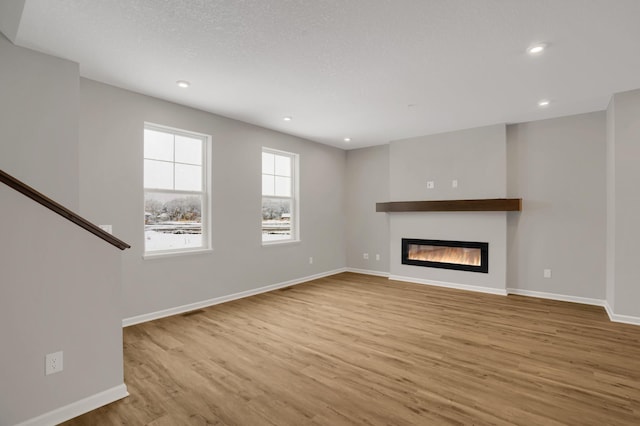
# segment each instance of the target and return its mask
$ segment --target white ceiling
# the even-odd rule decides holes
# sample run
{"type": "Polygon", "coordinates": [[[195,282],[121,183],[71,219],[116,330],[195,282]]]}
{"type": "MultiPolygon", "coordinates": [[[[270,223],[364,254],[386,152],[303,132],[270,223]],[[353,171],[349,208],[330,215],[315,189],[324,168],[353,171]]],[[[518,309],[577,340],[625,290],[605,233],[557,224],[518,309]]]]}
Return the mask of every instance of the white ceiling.
{"type": "Polygon", "coordinates": [[[640,0],[185,0],[27,0],[13,41],[17,44],[78,62],[85,77],[345,149],[386,143],[392,140],[498,123],[513,123],[605,109],[612,93],[640,88],[640,0]],[[532,58],[525,49],[537,41],[549,44],[544,54],[532,58]],[[190,89],[177,88],[176,80],[191,81],[190,89]],[[544,110],[536,105],[542,97],[552,101],[544,110]],[[294,117],[289,123],[282,120],[284,116],[294,117]]]}

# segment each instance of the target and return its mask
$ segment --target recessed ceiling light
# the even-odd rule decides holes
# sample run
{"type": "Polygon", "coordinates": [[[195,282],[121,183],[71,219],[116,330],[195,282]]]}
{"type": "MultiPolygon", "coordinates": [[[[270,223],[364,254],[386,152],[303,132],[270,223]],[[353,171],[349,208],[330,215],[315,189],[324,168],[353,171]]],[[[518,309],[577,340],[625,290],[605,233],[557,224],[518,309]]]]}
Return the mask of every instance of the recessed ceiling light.
{"type": "Polygon", "coordinates": [[[545,50],[546,46],[545,44],[535,44],[528,48],[527,51],[530,55],[536,55],[541,53],[545,50]]]}
{"type": "Polygon", "coordinates": [[[538,106],[541,107],[547,107],[550,103],[550,101],[545,99],[546,100],[541,100],[538,102],[538,106]]]}
{"type": "Polygon", "coordinates": [[[285,121],[291,121],[292,119],[292,117],[288,116],[286,116],[282,119],[285,121]]]}
{"type": "Polygon", "coordinates": [[[179,80],[175,83],[180,87],[182,88],[186,88],[190,87],[190,82],[183,80],[179,80]]]}
{"type": "Polygon", "coordinates": [[[347,137],[346,136],[343,140],[345,141],[343,142],[350,142],[351,140],[351,138],[347,137]]]}

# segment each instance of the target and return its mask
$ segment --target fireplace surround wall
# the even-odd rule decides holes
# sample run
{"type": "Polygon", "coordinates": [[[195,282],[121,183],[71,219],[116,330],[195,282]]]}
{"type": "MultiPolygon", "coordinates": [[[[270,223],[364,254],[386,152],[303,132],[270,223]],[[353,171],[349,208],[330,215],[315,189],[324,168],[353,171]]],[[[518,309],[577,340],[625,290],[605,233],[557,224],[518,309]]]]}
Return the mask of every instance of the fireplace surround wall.
{"type": "Polygon", "coordinates": [[[480,291],[496,294],[506,294],[506,266],[507,258],[506,215],[512,213],[500,212],[440,212],[432,213],[415,212],[411,213],[389,213],[390,249],[390,275],[391,279],[480,291]],[[488,273],[474,273],[462,270],[447,269],[430,267],[420,267],[402,262],[402,239],[408,237],[419,239],[426,239],[460,241],[487,242],[491,250],[488,259],[488,273]]]}
{"type": "Polygon", "coordinates": [[[418,202],[418,207],[429,207],[429,210],[395,211],[385,212],[389,219],[389,273],[393,279],[500,294],[506,294],[507,233],[507,215],[519,215],[510,208],[488,208],[460,211],[466,206],[473,205],[468,200],[488,200],[505,199],[507,194],[506,169],[506,125],[497,125],[413,138],[391,142],[389,150],[389,173],[390,181],[388,198],[378,199],[377,202],[413,202],[428,199],[428,203],[418,202]],[[416,266],[402,263],[402,238],[487,242],[490,248],[488,273],[472,273],[468,271],[416,266]],[[443,204],[455,204],[456,210],[438,211],[431,209],[434,205],[441,208],[443,204]],[[427,187],[428,182],[433,182],[432,187],[427,187]],[[457,186],[451,185],[455,179],[457,186]]]}

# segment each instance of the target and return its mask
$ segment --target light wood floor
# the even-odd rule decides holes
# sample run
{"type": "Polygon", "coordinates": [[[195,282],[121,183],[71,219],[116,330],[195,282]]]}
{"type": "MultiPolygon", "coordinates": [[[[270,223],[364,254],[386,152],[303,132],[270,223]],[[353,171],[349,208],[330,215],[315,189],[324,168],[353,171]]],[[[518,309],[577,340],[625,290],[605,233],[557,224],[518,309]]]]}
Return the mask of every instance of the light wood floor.
{"type": "Polygon", "coordinates": [[[132,396],[65,423],[73,425],[433,425],[640,425],[640,327],[609,322],[603,308],[515,296],[505,297],[438,288],[349,273],[344,273],[286,289],[124,329],[125,381],[132,396]]]}

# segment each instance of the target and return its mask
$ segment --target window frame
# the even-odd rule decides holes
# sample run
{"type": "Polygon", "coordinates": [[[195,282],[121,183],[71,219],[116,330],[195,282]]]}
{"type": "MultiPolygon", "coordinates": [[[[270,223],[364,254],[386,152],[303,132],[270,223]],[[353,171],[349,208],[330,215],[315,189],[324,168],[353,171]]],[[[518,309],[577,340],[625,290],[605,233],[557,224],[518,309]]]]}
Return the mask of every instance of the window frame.
{"type": "MultiPolygon", "coordinates": [[[[143,129],[143,211],[147,192],[170,194],[199,195],[202,200],[201,212],[202,244],[198,247],[174,248],[163,250],[146,251],[146,242],[144,220],[143,215],[143,259],[152,259],[165,257],[189,255],[209,252],[213,251],[211,230],[212,218],[211,200],[212,176],[211,168],[212,158],[212,139],[210,135],[149,122],[145,122],[143,129]],[[144,130],[149,130],[166,133],[174,136],[182,136],[195,139],[202,140],[201,191],[186,190],[147,188],[144,184],[144,163],[147,159],[144,155],[144,130]]],[[[172,164],[182,164],[175,161],[175,152],[172,164]]],[[[175,174],[174,176],[174,187],[175,185],[175,174]]]]}
{"type": "MultiPolygon", "coordinates": [[[[272,246],[286,244],[298,243],[301,241],[300,232],[300,195],[299,186],[300,178],[299,174],[300,166],[300,155],[296,153],[281,150],[262,146],[261,153],[261,159],[263,153],[289,157],[291,161],[291,196],[287,197],[286,196],[266,195],[262,194],[262,178],[261,181],[261,211],[265,198],[278,199],[287,199],[291,200],[291,210],[290,214],[291,234],[290,238],[271,241],[264,241],[262,235],[262,216],[261,219],[261,242],[262,246],[272,246]]],[[[261,161],[261,178],[264,175],[261,161]]],[[[276,177],[275,170],[273,176],[276,177]]]]}

